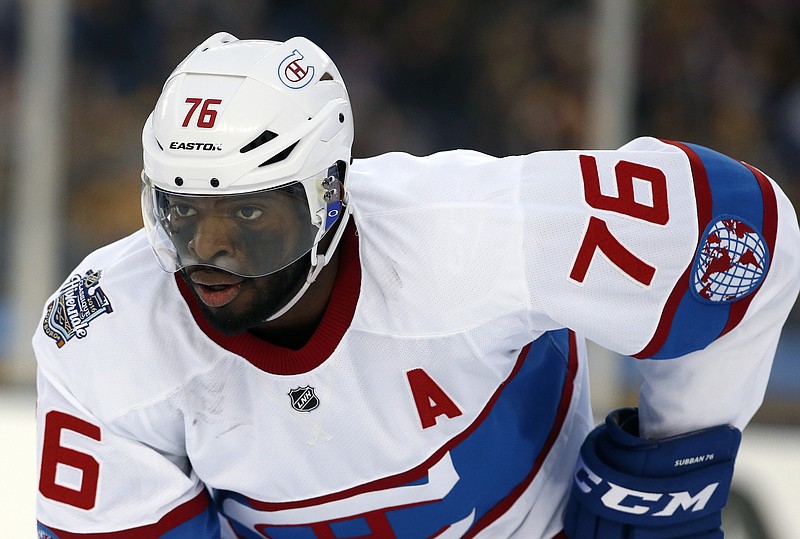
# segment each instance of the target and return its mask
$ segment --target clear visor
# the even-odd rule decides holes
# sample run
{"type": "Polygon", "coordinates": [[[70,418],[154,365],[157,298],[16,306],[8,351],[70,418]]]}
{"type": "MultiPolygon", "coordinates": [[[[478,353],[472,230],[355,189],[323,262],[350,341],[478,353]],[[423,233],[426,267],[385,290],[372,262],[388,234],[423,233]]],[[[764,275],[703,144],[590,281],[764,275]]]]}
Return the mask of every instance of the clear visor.
{"type": "Polygon", "coordinates": [[[341,210],[341,186],[336,175],[331,175],[330,171],[307,179],[286,184],[276,188],[251,193],[219,195],[192,195],[168,192],[155,186],[143,172],[142,205],[145,228],[150,242],[161,265],[166,271],[173,272],[189,266],[209,266],[245,277],[260,277],[281,270],[310,252],[336,220],[341,210]]]}

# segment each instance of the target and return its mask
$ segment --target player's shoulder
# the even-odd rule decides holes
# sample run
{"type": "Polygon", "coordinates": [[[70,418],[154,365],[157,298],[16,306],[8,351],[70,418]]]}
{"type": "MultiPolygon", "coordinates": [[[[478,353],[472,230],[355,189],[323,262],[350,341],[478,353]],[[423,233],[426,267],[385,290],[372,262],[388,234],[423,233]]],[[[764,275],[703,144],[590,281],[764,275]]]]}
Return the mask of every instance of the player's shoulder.
{"type": "Polygon", "coordinates": [[[629,141],[618,149],[620,151],[658,152],[677,153],[681,153],[678,147],[668,141],[650,136],[640,136],[629,141]]]}
{"type": "Polygon", "coordinates": [[[390,152],[367,158],[355,159],[352,165],[350,173],[356,182],[369,181],[376,179],[387,178],[396,181],[437,173],[438,181],[444,181],[459,171],[489,166],[496,166],[500,163],[513,159],[513,157],[498,158],[475,150],[465,149],[453,149],[420,156],[402,152],[390,152]]]}
{"type": "Polygon", "coordinates": [[[515,156],[499,158],[473,150],[457,149],[420,156],[399,152],[393,152],[354,161],[346,185],[352,195],[351,199],[356,210],[363,214],[395,211],[422,206],[487,203],[505,195],[512,196],[508,189],[512,189],[519,176],[519,158],[515,156]]]}
{"type": "MultiPolygon", "coordinates": [[[[349,179],[351,190],[389,188],[394,185],[408,186],[417,183],[447,185],[451,182],[457,182],[460,186],[481,185],[485,183],[486,176],[491,176],[495,181],[504,177],[516,179],[520,168],[531,162],[540,162],[554,156],[566,156],[579,153],[587,153],[587,150],[554,150],[538,151],[523,155],[515,155],[496,157],[478,151],[466,149],[454,149],[421,156],[401,152],[390,152],[367,158],[355,159],[351,167],[349,179]]],[[[607,150],[606,153],[662,153],[682,155],[681,150],[674,144],[650,136],[643,136],[633,139],[616,150],[607,150]]]]}
{"type": "Polygon", "coordinates": [[[382,172],[396,166],[402,167],[413,166],[422,167],[440,165],[466,165],[490,162],[499,158],[471,149],[451,149],[424,155],[417,155],[401,151],[389,152],[370,157],[354,159],[353,166],[354,171],[373,166],[378,166],[382,172]]]}
{"type": "Polygon", "coordinates": [[[33,344],[41,374],[87,403],[100,403],[111,414],[174,390],[188,376],[202,367],[194,364],[206,357],[201,350],[187,350],[191,346],[200,348],[211,344],[202,338],[176,285],[174,275],[159,268],[143,230],[89,254],[68,276],[46,302],[33,338],[33,344]]]}

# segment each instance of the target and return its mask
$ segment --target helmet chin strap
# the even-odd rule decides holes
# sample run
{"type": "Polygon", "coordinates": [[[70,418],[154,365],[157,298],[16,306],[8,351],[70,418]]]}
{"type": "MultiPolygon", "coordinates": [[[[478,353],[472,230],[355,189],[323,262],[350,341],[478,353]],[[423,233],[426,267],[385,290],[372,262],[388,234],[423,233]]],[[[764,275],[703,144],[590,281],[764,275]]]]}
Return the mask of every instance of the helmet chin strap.
{"type": "Polygon", "coordinates": [[[323,254],[317,253],[317,245],[315,244],[311,252],[311,259],[312,263],[304,284],[292,298],[280,309],[264,321],[267,322],[274,320],[286,313],[296,304],[314,282],[323,269],[330,261],[344,233],[345,229],[350,217],[350,211],[348,207],[344,205],[345,209],[338,227],[326,252],[323,254]]]}

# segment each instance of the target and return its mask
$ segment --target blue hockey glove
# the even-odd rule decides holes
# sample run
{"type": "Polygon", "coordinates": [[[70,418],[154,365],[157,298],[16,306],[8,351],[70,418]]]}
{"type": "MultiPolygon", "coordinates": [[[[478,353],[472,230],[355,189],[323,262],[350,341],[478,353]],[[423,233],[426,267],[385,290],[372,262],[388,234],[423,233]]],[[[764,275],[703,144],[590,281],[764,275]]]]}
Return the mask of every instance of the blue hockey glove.
{"type": "Polygon", "coordinates": [[[718,426],[660,440],[648,440],[638,437],[638,410],[628,408],[615,411],[607,416],[605,423],[591,432],[582,446],[565,514],[564,532],[569,539],[722,539],[721,510],[726,504],[733,474],[734,463],[742,432],[731,426],[718,426]]]}

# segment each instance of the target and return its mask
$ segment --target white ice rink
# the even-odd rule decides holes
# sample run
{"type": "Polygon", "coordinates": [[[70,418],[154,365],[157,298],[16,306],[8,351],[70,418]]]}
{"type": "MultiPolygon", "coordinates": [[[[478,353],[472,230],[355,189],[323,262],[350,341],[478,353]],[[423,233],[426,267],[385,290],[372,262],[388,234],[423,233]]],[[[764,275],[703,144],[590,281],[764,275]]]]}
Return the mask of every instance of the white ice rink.
{"type": "Polygon", "coordinates": [[[36,537],[35,507],[36,478],[35,461],[35,396],[33,391],[12,390],[0,385],[0,486],[0,538],[5,539],[32,539],[36,537]]]}

